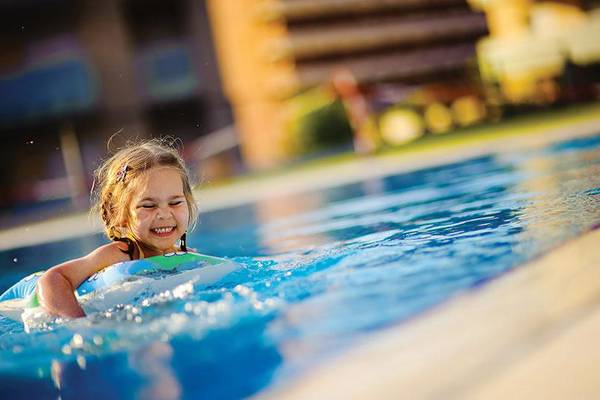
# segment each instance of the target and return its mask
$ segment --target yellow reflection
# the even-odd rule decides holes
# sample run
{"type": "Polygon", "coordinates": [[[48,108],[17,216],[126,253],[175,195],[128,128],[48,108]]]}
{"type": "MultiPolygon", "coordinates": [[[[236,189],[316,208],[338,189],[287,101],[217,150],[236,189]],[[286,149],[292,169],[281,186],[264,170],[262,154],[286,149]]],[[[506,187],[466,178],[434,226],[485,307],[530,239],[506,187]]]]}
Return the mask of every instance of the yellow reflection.
{"type": "Polygon", "coordinates": [[[322,203],[321,196],[310,194],[303,194],[301,195],[291,195],[283,197],[264,199],[256,205],[256,213],[258,221],[263,227],[260,232],[260,241],[262,245],[274,253],[280,253],[295,250],[302,248],[311,247],[326,243],[330,241],[329,237],[321,233],[311,233],[297,229],[306,225],[301,222],[299,224],[292,221],[288,223],[279,221],[287,217],[298,217],[308,212],[321,209],[322,203]]]}
{"type": "Polygon", "coordinates": [[[516,193],[537,193],[538,195],[530,199],[522,209],[520,218],[525,221],[526,230],[524,234],[526,243],[529,238],[543,241],[549,237],[563,237],[565,230],[563,218],[554,218],[559,216],[570,215],[572,219],[582,218],[580,225],[575,221],[571,221],[573,225],[586,226],[585,214],[574,213],[573,210],[590,210],[590,204],[584,204],[590,200],[589,196],[581,195],[582,196],[573,195],[584,189],[583,185],[593,176],[600,176],[600,166],[591,163],[600,157],[600,149],[576,155],[536,157],[518,163],[526,176],[530,176],[533,178],[525,179],[514,188],[516,193]],[[570,165],[580,164],[589,166],[564,170],[565,157],[578,157],[568,161],[570,165]]]}

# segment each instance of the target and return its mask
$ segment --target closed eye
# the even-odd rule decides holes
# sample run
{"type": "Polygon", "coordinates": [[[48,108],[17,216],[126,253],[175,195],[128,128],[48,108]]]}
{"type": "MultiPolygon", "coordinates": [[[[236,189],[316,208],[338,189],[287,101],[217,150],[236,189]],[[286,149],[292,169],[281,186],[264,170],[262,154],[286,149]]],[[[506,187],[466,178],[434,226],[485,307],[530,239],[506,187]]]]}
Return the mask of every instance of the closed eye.
{"type": "Polygon", "coordinates": [[[177,200],[179,201],[173,201],[169,203],[172,206],[174,206],[182,204],[184,202],[181,200],[177,200]]]}
{"type": "Polygon", "coordinates": [[[138,207],[138,208],[142,208],[151,209],[155,207],[155,205],[153,204],[143,204],[139,206],[138,207]]]}

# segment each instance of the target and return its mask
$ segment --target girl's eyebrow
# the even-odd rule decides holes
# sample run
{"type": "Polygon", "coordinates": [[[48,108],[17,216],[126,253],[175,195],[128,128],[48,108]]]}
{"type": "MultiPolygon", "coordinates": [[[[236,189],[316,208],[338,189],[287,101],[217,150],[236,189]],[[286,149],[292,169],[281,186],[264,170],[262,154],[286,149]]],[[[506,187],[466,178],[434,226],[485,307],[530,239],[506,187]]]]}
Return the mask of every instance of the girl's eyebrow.
{"type": "MultiPolygon", "coordinates": [[[[154,202],[158,201],[155,198],[151,197],[146,197],[138,201],[140,202],[149,201],[154,202]]],[[[179,195],[174,195],[168,198],[168,200],[171,200],[186,197],[182,194],[177,194],[179,195]]]]}

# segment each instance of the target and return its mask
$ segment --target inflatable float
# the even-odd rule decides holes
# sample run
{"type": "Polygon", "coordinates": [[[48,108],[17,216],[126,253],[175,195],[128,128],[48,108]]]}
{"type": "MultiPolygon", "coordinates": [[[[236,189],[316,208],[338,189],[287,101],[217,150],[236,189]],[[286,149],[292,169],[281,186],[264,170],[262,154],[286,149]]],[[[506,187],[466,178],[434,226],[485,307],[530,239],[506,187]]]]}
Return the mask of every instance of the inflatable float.
{"type": "MultiPolygon", "coordinates": [[[[117,304],[127,304],[145,295],[149,290],[155,294],[170,289],[187,282],[194,284],[210,285],[217,282],[230,273],[240,269],[239,265],[226,259],[189,252],[177,252],[143,259],[118,263],[105,268],[93,274],[78,287],[75,293],[86,314],[109,308],[117,304]]],[[[36,284],[44,271],[29,275],[15,284],[0,296],[0,314],[11,319],[26,323],[25,319],[32,316],[37,319],[44,316],[49,317],[43,308],[39,305],[36,289],[36,284]]]]}

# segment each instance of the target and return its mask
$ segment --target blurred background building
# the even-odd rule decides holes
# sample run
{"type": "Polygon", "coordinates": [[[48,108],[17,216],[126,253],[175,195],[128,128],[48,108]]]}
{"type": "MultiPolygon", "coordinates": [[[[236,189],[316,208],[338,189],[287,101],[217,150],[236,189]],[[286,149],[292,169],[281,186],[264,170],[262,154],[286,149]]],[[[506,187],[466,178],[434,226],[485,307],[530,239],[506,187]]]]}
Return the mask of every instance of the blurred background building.
{"type": "Polygon", "coordinates": [[[600,91],[600,1],[468,0],[115,0],[8,0],[0,3],[0,130],[3,140],[0,174],[0,225],[9,213],[37,209],[48,212],[85,208],[93,170],[107,153],[107,142],[114,149],[130,138],[173,134],[184,141],[184,155],[200,179],[212,180],[246,171],[275,167],[311,154],[345,148],[366,153],[540,109],[598,99],[600,91]]]}
{"type": "Polygon", "coordinates": [[[194,159],[195,140],[231,125],[232,119],[228,103],[223,96],[213,50],[211,30],[203,1],[75,0],[24,0],[0,2],[0,128],[3,140],[0,174],[0,207],[6,210],[38,204],[51,211],[53,202],[65,206],[64,199],[75,198],[75,207],[86,204],[93,170],[107,153],[107,141],[114,135],[111,147],[116,148],[128,139],[153,135],[175,135],[185,143],[186,159],[194,159]]]}

